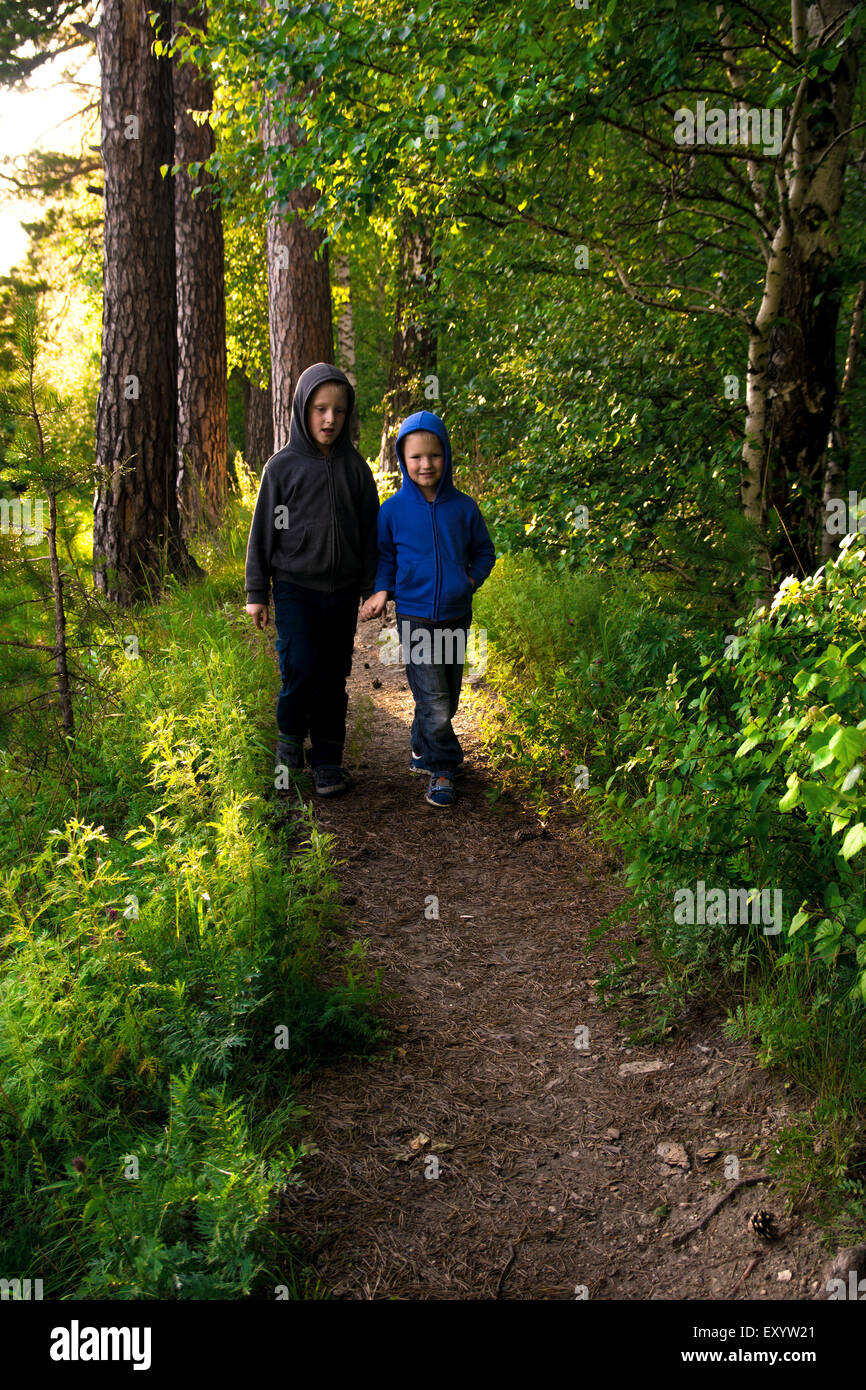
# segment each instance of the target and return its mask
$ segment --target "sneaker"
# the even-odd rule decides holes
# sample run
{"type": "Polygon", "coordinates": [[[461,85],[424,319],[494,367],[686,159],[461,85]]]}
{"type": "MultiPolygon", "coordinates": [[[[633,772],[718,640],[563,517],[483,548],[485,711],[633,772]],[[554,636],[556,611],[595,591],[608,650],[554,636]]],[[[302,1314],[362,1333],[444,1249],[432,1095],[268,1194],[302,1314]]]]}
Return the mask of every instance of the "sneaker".
{"type": "Polygon", "coordinates": [[[313,768],[314,786],[317,794],[323,796],[332,796],[344,793],[353,785],[353,778],[340,766],[323,764],[313,768]]]}
{"type": "Polygon", "coordinates": [[[452,805],[456,798],[453,776],[447,774],[431,775],[425,800],[430,804],[439,807],[446,807],[452,805]]]}

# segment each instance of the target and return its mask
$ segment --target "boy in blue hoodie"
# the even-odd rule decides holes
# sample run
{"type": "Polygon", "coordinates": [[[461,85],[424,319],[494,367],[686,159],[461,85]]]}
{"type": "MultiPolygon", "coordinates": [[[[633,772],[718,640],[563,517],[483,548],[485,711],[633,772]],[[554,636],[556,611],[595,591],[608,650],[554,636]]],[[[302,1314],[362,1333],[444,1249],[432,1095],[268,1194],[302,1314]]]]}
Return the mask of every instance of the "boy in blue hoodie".
{"type": "Polygon", "coordinates": [[[463,755],[451,721],[458,707],[467,635],[471,624],[472,595],[491,573],[495,560],[494,548],[477,503],[453,485],[450,441],[444,422],[436,415],[423,410],[406,418],[400,428],[395,446],[403,477],[401,490],[382,504],[378,520],[379,561],[374,584],[376,592],[362,605],[362,621],[382,615],[388,598],[394,599],[408,681],[415,700],[410,769],[431,774],[425,800],[433,806],[449,806],[455,801],[454,777],[463,755]]]}

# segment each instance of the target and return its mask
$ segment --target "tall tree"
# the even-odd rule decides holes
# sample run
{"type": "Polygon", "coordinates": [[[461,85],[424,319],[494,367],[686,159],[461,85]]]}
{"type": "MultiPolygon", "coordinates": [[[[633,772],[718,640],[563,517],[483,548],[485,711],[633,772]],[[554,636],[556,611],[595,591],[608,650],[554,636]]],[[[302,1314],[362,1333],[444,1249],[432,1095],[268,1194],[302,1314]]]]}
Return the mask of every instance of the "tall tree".
{"type": "MultiPolygon", "coordinates": [[[[185,576],[194,568],[181,535],[176,488],[177,428],[177,337],[173,187],[160,170],[172,164],[174,136],[171,62],[154,52],[147,0],[106,0],[97,33],[97,50],[102,76],[101,142],[104,176],[104,271],[101,373],[96,422],[97,491],[94,506],[94,583],[111,600],[123,606],[155,595],[165,569],[185,576]]],[[[171,5],[165,1],[154,6],[158,25],[167,41],[171,5]]]]}
{"type": "Polygon", "coordinates": [[[266,234],[267,212],[259,189],[240,166],[224,135],[221,145],[220,182],[224,200],[224,232],[226,248],[226,301],[227,355],[230,378],[236,372],[241,384],[243,406],[243,456],[248,466],[259,471],[274,451],[273,410],[270,374],[266,234]]]}
{"type": "MultiPolygon", "coordinates": [[[[434,222],[445,281],[457,284],[467,243],[475,250],[475,284],[499,274],[505,299],[520,311],[497,319],[498,339],[468,320],[471,308],[450,298],[446,351],[456,383],[454,323],[481,337],[474,358],[463,356],[463,382],[484,413],[492,410],[482,379],[494,364],[513,372],[506,429],[501,402],[495,422],[519,460],[521,436],[569,499],[588,489],[619,513],[604,533],[620,536],[622,556],[657,556],[659,527],[697,535],[736,536],[740,581],[762,589],[815,555],[821,512],[821,459],[832,410],[838,292],[861,274],[864,219],[845,220],[842,192],[851,201],[849,144],[862,147],[855,96],[863,22],[859,5],[844,0],[808,5],[807,0],[647,3],[636,26],[631,6],[528,5],[522,0],[441,0],[434,24],[408,0],[379,0],[365,5],[309,5],[289,36],[264,29],[252,36],[237,67],[241,99],[252,80],[306,92],[302,124],[309,137],[292,152],[291,186],[315,183],[328,168],[325,215],[336,236],[342,223],[387,208],[434,222]],[[597,324],[620,341],[607,304],[616,295],[628,330],[621,338],[635,402],[628,429],[660,443],[642,456],[655,467],[653,505],[645,506],[646,466],[623,488],[620,390],[625,374],[609,365],[597,324]],[[688,399],[690,439],[700,416],[712,445],[679,469],[662,445],[660,413],[688,399]],[[535,370],[549,329],[566,298],[579,310],[582,333],[564,348],[557,371],[535,370]],[[568,425],[590,442],[601,429],[610,439],[609,477],[599,493],[599,450],[583,448],[578,478],[573,452],[561,447],[568,425]],[[594,400],[581,395],[573,377],[593,372],[594,400]],[[677,381],[662,380],[661,354],[675,358],[677,381]],[[703,478],[710,478],[718,505],[709,519],[703,478]],[[518,321],[531,338],[511,341],[518,321]],[[366,69],[376,72],[374,84],[357,81],[366,69]]],[[[534,517],[552,495],[545,480],[519,524],[521,534],[539,534],[534,517]]],[[[239,22],[227,0],[216,0],[226,43],[239,22]]],[[[245,144],[255,157],[247,115],[245,144]]]]}
{"type": "Polygon", "coordinates": [[[351,264],[348,252],[343,250],[334,259],[334,281],[338,296],[336,333],[337,345],[337,363],[346,375],[356,392],[355,402],[350,423],[351,438],[357,448],[360,436],[360,422],[357,395],[357,384],[354,319],[351,286],[351,264]]]}
{"type": "Polygon", "coordinates": [[[357,390],[357,380],[355,372],[355,341],[353,311],[351,292],[351,265],[348,253],[344,251],[335,257],[334,270],[334,279],[340,295],[337,319],[337,350],[338,364],[350,381],[357,390]]]}
{"type": "MultiPolygon", "coordinates": [[[[293,394],[298,378],[305,369],[316,361],[333,362],[333,333],[328,251],[324,231],[308,226],[301,213],[312,211],[318,200],[318,192],[310,185],[291,190],[283,201],[273,202],[267,226],[267,252],[271,371],[275,449],[280,449],[288,442],[293,394]]],[[[288,87],[282,85],[273,98],[267,98],[262,130],[269,169],[268,185],[273,198],[276,172],[279,165],[290,161],[303,138],[291,116],[291,98],[288,87]]]]}
{"type": "MultiPolygon", "coordinates": [[[[859,56],[848,22],[860,7],[847,0],[830,0],[807,7],[805,0],[793,0],[791,15],[791,50],[803,71],[794,96],[772,192],[768,193],[754,172],[750,175],[759,213],[771,232],[762,299],[750,331],[743,492],[746,515],[764,531],[773,507],[804,570],[811,570],[817,561],[825,482],[821,475],[836,399],[836,343],[840,290],[837,266],[840,251],[839,230],[859,56]]],[[[731,27],[723,18],[723,42],[734,91],[740,88],[731,27]]],[[[769,552],[761,550],[766,593],[778,577],[769,552]]]]}
{"type": "MultiPolygon", "coordinates": [[[[173,87],[175,143],[175,233],[177,274],[178,366],[178,496],[184,528],[195,531],[203,518],[213,527],[220,519],[227,496],[228,421],[224,245],[221,207],[214,178],[204,166],[216,147],[209,119],[202,119],[213,103],[213,85],[192,60],[182,61],[179,55],[173,60],[173,87]]],[[[195,0],[176,0],[173,6],[174,30],[206,27],[206,7],[195,0]]]]}
{"type": "Polygon", "coordinates": [[[405,213],[400,224],[397,291],[394,328],[380,451],[380,468],[399,473],[395,444],[399,423],[406,415],[438,400],[437,357],[437,340],[433,315],[435,280],[435,260],[432,228],[429,219],[405,213]]]}
{"type": "Polygon", "coordinates": [[[264,465],[274,452],[273,402],[270,381],[263,387],[244,375],[243,382],[244,425],[244,459],[248,467],[260,473],[264,465]]]}

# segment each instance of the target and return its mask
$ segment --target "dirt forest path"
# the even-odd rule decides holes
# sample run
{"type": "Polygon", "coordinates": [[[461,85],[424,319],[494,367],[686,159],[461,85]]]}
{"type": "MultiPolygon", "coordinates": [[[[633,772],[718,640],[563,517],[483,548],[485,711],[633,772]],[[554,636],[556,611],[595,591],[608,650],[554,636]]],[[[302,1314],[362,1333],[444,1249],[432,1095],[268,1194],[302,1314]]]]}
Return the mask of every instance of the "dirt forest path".
{"type": "Polygon", "coordinates": [[[587,935],[623,893],[609,866],[563,821],[539,836],[536,819],[507,796],[492,802],[483,794],[494,783],[465,704],[455,721],[471,771],[460,781],[461,799],[452,810],[436,810],[424,802],[425,779],[408,774],[408,734],[412,705],[403,668],[379,664],[376,622],[359,625],[350,690],[350,725],[360,730],[356,791],[331,803],[314,797],[316,821],[336,837],[344,902],[370,946],[370,965],[382,968],[391,1045],[373,1060],[340,1059],[319,1069],[299,1099],[311,1109],[307,1135],[319,1151],[305,1162],[302,1185],[289,1190],[283,1219],[332,1298],[358,1300],[775,1299],[815,1299],[827,1258],[814,1225],[787,1213],[781,1191],[771,1182],[739,1187],[697,1234],[678,1242],[675,1237],[699,1221],[733,1182],[725,1177],[726,1155],[738,1157],[740,1177],[761,1174],[779,1129],[805,1099],[760,1069],[748,1046],[725,1039],[718,1016],[675,1030],[663,1046],[628,1048],[618,1009],[601,1011],[591,983],[608,965],[603,944],[586,956],[587,935]],[[774,1214],[781,1235],[769,1245],[750,1232],[747,1217],[758,1207],[774,1214]]]}

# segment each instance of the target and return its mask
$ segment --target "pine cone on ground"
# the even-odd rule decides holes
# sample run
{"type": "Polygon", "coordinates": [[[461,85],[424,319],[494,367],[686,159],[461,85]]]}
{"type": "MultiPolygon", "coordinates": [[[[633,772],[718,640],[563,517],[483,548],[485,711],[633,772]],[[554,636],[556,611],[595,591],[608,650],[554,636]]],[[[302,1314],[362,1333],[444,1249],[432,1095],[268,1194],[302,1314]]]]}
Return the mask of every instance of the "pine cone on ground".
{"type": "Polygon", "coordinates": [[[761,1239],[769,1241],[777,1238],[777,1231],[775,1225],[775,1219],[771,1213],[762,1209],[754,1212],[749,1217],[748,1224],[750,1231],[761,1239]]]}

